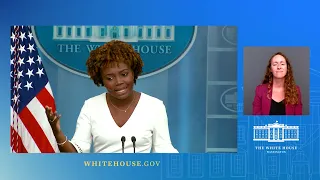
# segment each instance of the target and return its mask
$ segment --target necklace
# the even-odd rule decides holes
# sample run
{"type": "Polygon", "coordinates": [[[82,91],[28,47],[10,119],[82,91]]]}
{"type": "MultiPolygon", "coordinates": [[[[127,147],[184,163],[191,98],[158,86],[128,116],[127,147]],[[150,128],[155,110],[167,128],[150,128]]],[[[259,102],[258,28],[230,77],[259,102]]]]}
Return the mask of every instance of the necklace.
{"type": "Polygon", "coordinates": [[[134,93],[134,98],[133,99],[129,105],[125,110],[123,110],[115,106],[109,98],[109,102],[110,102],[112,106],[121,111],[127,112],[127,111],[134,101],[135,99],[135,95],[134,93]]]}

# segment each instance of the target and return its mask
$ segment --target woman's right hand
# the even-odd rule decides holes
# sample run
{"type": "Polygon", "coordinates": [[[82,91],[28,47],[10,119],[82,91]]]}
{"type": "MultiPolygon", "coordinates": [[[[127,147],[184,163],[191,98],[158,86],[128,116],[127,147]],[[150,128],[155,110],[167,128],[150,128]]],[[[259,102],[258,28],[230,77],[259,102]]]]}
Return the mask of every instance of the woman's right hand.
{"type": "Polygon", "coordinates": [[[60,120],[61,114],[60,116],[57,112],[53,112],[52,107],[46,106],[45,109],[46,115],[53,132],[54,136],[55,136],[58,147],[61,153],[62,152],[72,152],[76,153],[77,151],[73,145],[69,142],[67,136],[64,135],[61,129],[60,124],[60,120]]]}
{"type": "Polygon", "coordinates": [[[59,134],[57,133],[61,132],[60,121],[61,114],[60,116],[57,112],[58,111],[54,112],[53,112],[51,107],[47,106],[45,108],[46,115],[48,119],[50,125],[54,134],[59,134]]]}

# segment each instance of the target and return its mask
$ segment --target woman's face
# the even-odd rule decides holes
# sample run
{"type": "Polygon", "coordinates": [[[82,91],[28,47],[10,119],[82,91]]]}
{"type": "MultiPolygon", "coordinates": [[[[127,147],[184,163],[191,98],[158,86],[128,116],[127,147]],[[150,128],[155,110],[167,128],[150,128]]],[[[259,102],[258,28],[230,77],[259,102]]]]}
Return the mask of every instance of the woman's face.
{"type": "Polygon", "coordinates": [[[117,99],[125,99],[132,93],[134,84],[134,76],[133,72],[130,67],[126,64],[122,62],[118,66],[115,64],[109,67],[104,68],[101,72],[102,78],[103,83],[107,90],[110,95],[117,99]]]}
{"type": "Polygon", "coordinates": [[[271,73],[272,71],[273,77],[274,78],[280,79],[285,77],[287,73],[287,65],[286,61],[284,57],[280,55],[277,55],[273,57],[271,61],[271,65],[270,69],[271,73]]]}

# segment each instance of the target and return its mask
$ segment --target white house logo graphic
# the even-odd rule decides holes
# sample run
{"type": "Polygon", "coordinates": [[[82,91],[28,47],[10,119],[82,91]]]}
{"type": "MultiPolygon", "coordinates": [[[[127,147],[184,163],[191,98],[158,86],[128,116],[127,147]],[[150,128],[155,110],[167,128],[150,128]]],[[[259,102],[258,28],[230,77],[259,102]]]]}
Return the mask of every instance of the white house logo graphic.
{"type": "Polygon", "coordinates": [[[196,38],[197,26],[34,26],[32,29],[36,42],[42,53],[48,57],[52,61],[59,66],[69,71],[82,76],[88,77],[86,63],[90,52],[103,44],[112,40],[120,40],[128,43],[132,45],[135,51],[139,53],[144,62],[143,73],[139,78],[146,77],[159,73],[171,67],[180,61],[188,52],[192,46],[196,38]]]}
{"type": "Polygon", "coordinates": [[[223,107],[227,110],[231,112],[237,112],[237,87],[233,87],[233,88],[228,89],[222,93],[221,97],[220,98],[220,102],[223,107]]]}
{"type": "Polygon", "coordinates": [[[81,40],[87,40],[91,42],[108,42],[112,40],[119,40],[127,42],[136,42],[149,41],[165,42],[174,41],[175,31],[175,26],[153,26],[149,27],[145,26],[89,26],[53,26],[53,39],[58,40],[74,40],[72,41],[81,40]]]}
{"type": "Polygon", "coordinates": [[[225,26],[222,31],[222,36],[224,39],[224,40],[233,45],[236,45],[237,43],[237,38],[236,34],[237,28],[233,26],[225,26]]]}
{"type": "Polygon", "coordinates": [[[256,141],[279,142],[292,141],[299,141],[299,126],[288,126],[283,124],[279,124],[277,120],[275,123],[266,125],[264,126],[254,126],[253,131],[253,140],[256,141]]]}

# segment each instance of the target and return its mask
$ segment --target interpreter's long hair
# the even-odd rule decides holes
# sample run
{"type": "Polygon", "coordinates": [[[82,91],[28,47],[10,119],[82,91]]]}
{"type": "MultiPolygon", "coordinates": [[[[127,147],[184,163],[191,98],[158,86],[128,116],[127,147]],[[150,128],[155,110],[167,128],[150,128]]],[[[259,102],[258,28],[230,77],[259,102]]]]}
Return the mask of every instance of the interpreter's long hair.
{"type": "Polygon", "coordinates": [[[297,89],[293,75],[293,72],[292,67],[289,60],[283,53],[279,52],[278,52],[271,56],[271,57],[269,60],[268,66],[267,66],[265,75],[262,84],[268,84],[268,91],[267,95],[268,99],[271,99],[270,94],[272,90],[273,79],[273,75],[271,71],[271,64],[272,58],[276,56],[277,55],[281,55],[286,60],[287,68],[287,72],[285,76],[284,88],[285,90],[285,103],[293,105],[298,104],[298,93],[297,89]]]}

